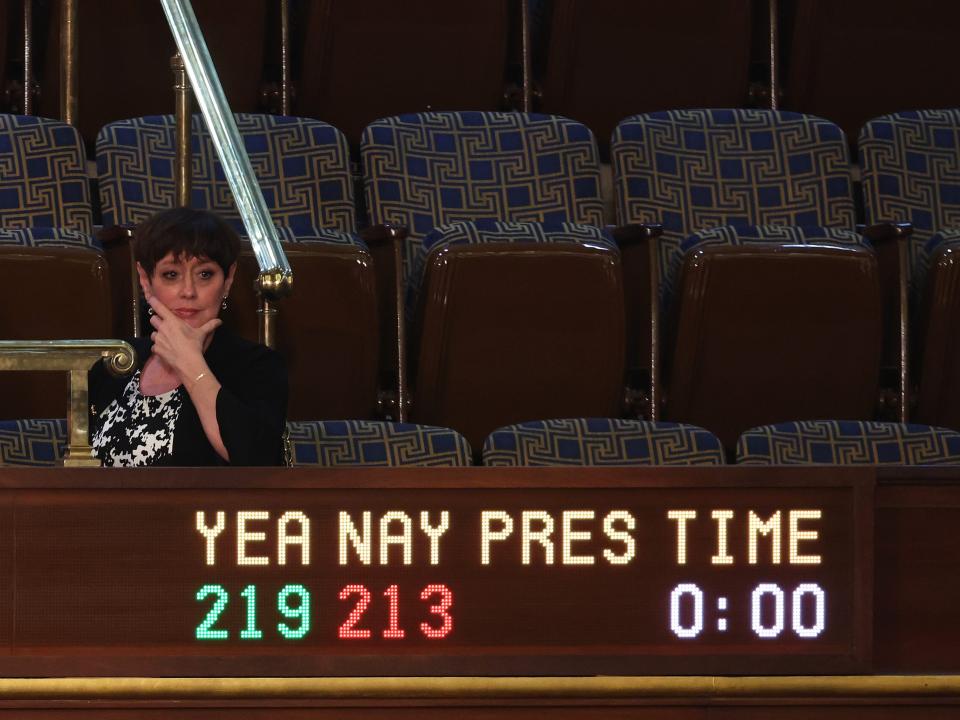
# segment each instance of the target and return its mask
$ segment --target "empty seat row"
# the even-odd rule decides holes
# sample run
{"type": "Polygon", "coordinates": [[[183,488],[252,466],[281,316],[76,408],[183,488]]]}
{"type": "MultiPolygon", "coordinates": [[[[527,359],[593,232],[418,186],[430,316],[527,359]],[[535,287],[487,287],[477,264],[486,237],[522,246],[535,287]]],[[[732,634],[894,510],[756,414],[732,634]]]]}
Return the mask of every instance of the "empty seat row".
{"type": "MultiPolygon", "coordinates": [[[[499,428],[484,440],[481,463],[488,467],[587,466],[707,466],[724,464],[724,452],[717,438],[701,428],[684,424],[586,418],[531,422],[499,428]]],[[[960,432],[924,426],[871,422],[809,421],[765,426],[748,430],[738,439],[737,464],[756,465],[824,464],[833,465],[960,465],[960,432]]],[[[472,465],[473,457],[465,437],[450,429],[410,424],[361,421],[325,421],[289,423],[290,465],[305,467],[452,467],[472,465]]],[[[60,420],[0,421],[0,466],[49,467],[62,462],[66,440],[66,421],[60,420]]]]}
{"type": "MultiPolygon", "coordinates": [[[[457,427],[476,448],[495,427],[536,417],[617,416],[623,410],[624,318],[635,339],[625,355],[633,365],[651,357],[662,361],[665,401],[649,403],[666,418],[708,427],[731,449],[741,431],[766,422],[827,417],[864,421],[875,414],[881,341],[881,273],[872,244],[855,232],[846,144],[838,127],[816,117],[753,110],[690,110],[641,115],[621,122],[613,141],[620,231],[600,229],[599,173],[594,139],[584,126],[562,118],[514,113],[430,113],[379,120],[365,130],[363,159],[367,197],[374,222],[407,226],[406,262],[411,278],[408,311],[414,421],[457,427]],[[642,346],[651,320],[663,321],[663,353],[642,346]]],[[[379,321],[391,316],[393,256],[365,246],[356,236],[343,138],[328,125],[304,119],[238,116],[267,199],[298,252],[349,248],[351,266],[377,286],[379,321]]],[[[168,118],[144,118],[105,127],[99,162],[105,216],[112,222],[134,221],[171,201],[173,126],[168,118]]],[[[239,222],[201,126],[197,128],[195,200],[239,222]]],[[[349,389],[337,374],[314,372],[327,355],[352,352],[347,343],[312,345],[290,325],[293,387],[299,387],[298,366],[309,380],[349,389]]],[[[324,306],[300,294],[305,314],[341,316],[353,296],[340,288],[324,306]]],[[[28,157],[26,188],[50,181],[42,168],[58,166],[37,148],[28,157]]],[[[115,290],[128,292],[118,308],[130,308],[129,259],[110,264],[115,290]]],[[[357,415],[331,412],[315,399],[298,419],[357,415]]],[[[348,275],[337,270],[322,281],[329,288],[348,275]]],[[[366,316],[367,328],[378,322],[373,311],[366,316]]]]}
{"type": "MultiPolygon", "coordinates": [[[[412,111],[519,107],[518,88],[522,80],[520,2],[511,0],[460,3],[438,0],[397,3],[392,0],[305,0],[289,3],[291,28],[287,58],[281,58],[280,4],[257,0],[236,1],[227,13],[217,0],[194,0],[193,5],[232,107],[238,111],[280,110],[279,87],[285,63],[292,86],[292,112],[333,122],[356,145],[365,126],[376,118],[412,111]]],[[[596,131],[605,157],[612,128],[624,115],[670,108],[769,105],[770,48],[767,3],[762,0],[541,0],[531,3],[531,83],[538,109],[581,119],[596,131]]],[[[899,0],[780,0],[779,28],[782,107],[833,118],[852,136],[867,118],[909,107],[956,106],[958,82],[940,69],[951,65],[951,39],[960,27],[960,12],[954,4],[933,0],[904,3],[899,0]],[[924,52],[904,54],[895,50],[924,38],[924,52]]],[[[100,126],[119,118],[171,112],[169,58],[175,48],[158,4],[100,0],[78,5],[79,128],[90,148],[100,126]]],[[[39,114],[57,114],[60,77],[56,13],[34,12],[34,64],[39,92],[35,101],[39,114]]],[[[10,51],[20,43],[19,0],[2,0],[0,13],[9,20],[0,40],[10,51]]],[[[0,78],[16,88],[20,68],[7,60],[10,52],[0,54],[0,78]]],[[[8,94],[12,103],[23,98],[21,86],[8,94]]]]}

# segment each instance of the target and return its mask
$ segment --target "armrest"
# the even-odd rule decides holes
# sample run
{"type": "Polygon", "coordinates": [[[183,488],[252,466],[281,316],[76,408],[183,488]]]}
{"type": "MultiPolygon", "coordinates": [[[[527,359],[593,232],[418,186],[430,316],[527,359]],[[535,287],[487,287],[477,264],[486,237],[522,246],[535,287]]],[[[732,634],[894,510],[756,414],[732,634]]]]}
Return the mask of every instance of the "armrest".
{"type": "Polygon", "coordinates": [[[370,249],[373,259],[377,285],[378,304],[381,321],[381,337],[391,337],[393,342],[382,347],[381,356],[381,368],[390,367],[396,388],[395,398],[381,404],[385,409],[396,410],[394,418],[402,422],[406,420],[408,403],[406,379],[406,330],[404,308],[403,262],[405,241],[410,232],[404,225],[382,224],[366,228],[358,234],[370,249]]]}
{"type": "Polygon", "coordinates": [[[96,235],[97,239],[105,246],[119,242],[128,240],[133,237],[133,231],[135,226],[131,224],[115,225],[102,228],[96,235]]]}
{"type": "Polygon", "coordinates": [[[862,225],[857,225],[857,231],[875,245],[884,244],[893,240],[900,239],[908,239],[912,235],[913,229],[912,224],[907,222],[901,223],[879,223],[868,226],[862,225]]]}
{"type": "Polygon", "coordinates": [[[663,225],[655,224],[628,224],[620,226],[609,226],[609,230],[617,244],[623,246],[659,237],[663,234],[663,225]]]}
{"type": "Polygon", "coordinates": [[[400,240],[405,240],[409,234],[409,229],[404,226],[387,223],[368,227],[359,232],[360,238],[372,248],[383,244],[400,240]]]}
{"type": "Polygon", "coordinates": [[[879,223],[869,226],[858,226],[857,230],[873,244],[876,250],[880,274],[884,312],[887,317],[896,317],[896,328],[888,327],[884,330],[886,337],[890,338],[895,334],[897,338],[897,360],[899,421],[905,423],[909,418],[909,385],[910,379],[909,344],[909,312],[908,243],[913,231],[912,223],[879,223]]]}

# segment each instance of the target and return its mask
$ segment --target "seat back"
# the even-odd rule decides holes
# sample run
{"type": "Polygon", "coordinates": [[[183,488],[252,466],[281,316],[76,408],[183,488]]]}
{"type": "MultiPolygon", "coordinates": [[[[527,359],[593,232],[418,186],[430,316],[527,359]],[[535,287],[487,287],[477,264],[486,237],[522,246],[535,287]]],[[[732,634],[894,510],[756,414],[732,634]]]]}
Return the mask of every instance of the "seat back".
{"type": "Polygon", "coordinates": [[[599,166],[594,138],[584,125],[560,117],[520,113],[480,112],[433,112],[387,118],[373,123],[364,130],[362,144],[365,191],[371,222],[408,226],[410,233],[405,253],[405,278],[413,264],[422,240],[433,228],[453,222],[485,220],[570,222],[597,225],[603,224],[599,166]]]}
{"type": "Polygon", "coordinates": [[[605,231],[589,226],[488,222],[445,225],[429,236],[423,249],[424,265],[411,341],[410,373],[414,380],[411,417],[418,422],[451,426],[464,434],[473,447],[479,448],[488,433],[502,425],[537,417],[620,415],[623,390],[623,299],[618,251],[605,231]]]}
{"type": "Polygon", "coordinates": [[[879,422],[820,421],[790,422],[753,428],[743,433],[737,442],[737,464],[753,465],[828,464],[835,465],[960,465],[960,433],[951,430],[923,425],[879,422]]]}
{"type": "MultiPolygon", "coordinates": [[[[627,118],[613,131],[612,156],[618,226],[634,223],[659,223],[665,229],[658,243],[658,271],[661,281],[670,281],[671,267],[679,265],[681,242],[697,230],[728,226],[821,226],[853,229],[855,219],[847,148],[842,132],[834,124],[816,117],[767,110],[719,109],[657,112],[627,118]]],[[[649,284],[649,256],[645,248],[624,247],[623,257],[628,303],[636,320],[628,328],[628,358],[637,358],[644,368],[650,354],[649,333],[644,327],[650,315],[649,284]]]]}
{"type": "Polygon", "coordinates": [[[786,62],[785,95],[783,107],[829,118],[853,138],[868,119],[884,114],[917,108],[956,106],[960,95],[960,78],[948,70],[955,64],[954,39],[960,23],[960,5],[938,0],[919,0],[907,3],[900,0],[805,0],[794,3],[793,36],[786,62]],[[922,44],[922,51],[904,53],[897,49],[922,44]]]}
{"type": "Polygon", "coordinates": [[[668,3],[645,0],[554,0],[549,25],[549,45],[543,79],[543,110],[581,120],[597,134],[602,158],[608,156],[610,134],[621,119],[639,113],[675,108],[743,106],[747,102],[751,43],[751,0],[724,0],[705,3],[700,0],[680,0],[668,3]]]}
{"type": "Polygon", "coordinates": [[[67,437],[67,422],[62,419],[28,419],[26,420],[0,420],[0,466],[53,467],[61,464],[66,451],[67,437]]]}
{"type": "Polygon", "coordinates": [[[852,419],[872,418],[876,400],[881,336],[879,280],[874,252],[865,246],[830,244],[795,245],[763,242],[746,244],[702,244],[686,254],[671,307],[671,351],[665,362],[665,418],[708,427],[731,449],[738,435],[749,427],[790,418],[809,419],[827,416],[852,419]]]}
{"type": "Polygon", "coordinates": [[[9,229],[53,227],[88,234],[92,232],[93,222],[84,149],[78,133],[73,127],[61,122],[38,117],[0,114],[0,228],[9,229]]]}
{"type": "Polygon", "coordinates": [[[718,465],[724,462],[723,450],[718,439],[706,430],[694,426],[671,423],[655,423],[633,420],[598,418],[575,418],[527,422],[497,429],[486,438],[483,448],[483,465],[488,466],[559,466],[718,465]]]}
{"type": "MultiPolygon", "coordinates": [[[[316,227],[351,232],[357,228],[347,146],[344,137],[336,128],[313,119],[240,113],[235,118],[258,183],[275,224],[296,236],[311,235],[316,227]]],[[[174,206],[175,186],[173,171],[176,153],[174,117],[168,115],[136,118],[112,123],[102,129],[97,139],[97,165],[104,226],[138,223],[158,211],[174,206]]],[[[216,212],[243,233],[242,221],[203,117],[193,116],[191,143],[192,161],[191,206],[216,212]]]]}
{"type": "MultiPolygon", "coordinates": [[[[160,3],[119,0],[97,0],[97,2],[77,3],[77,72],[78,94],[77,126],[87,146],[92,149],[99,130],[106,124],[125,118],[168,113],[174,110],[173,74],[170,65],[176,46],[160,3]]],[[[255,112],[261,105],[261,95],[267,51],[266,34],[271,28],[268,15],[271,3],[266,0],[236,0],[225,13],[221,0],[193,0],[192,5],[230,106],[235,112],[255,112]]],[[[51,13],[45,62],[41,65],[38,80],[41,86],[38,107],[39,114],[60,115],[60,58],[59,25],[56,14],[51,13]]],[[[279,51],[272,64],[279,65],[279,51]]]]}
{"type": "Polygon", "coordinates": [[[453,430],[407,423],[397,423],[346,420],[321,422],[315,421],[288,422],[288,434],[294,466],[347,467],[351,466],[374,467],[394,467],[425,466],[448,467],[469,466],[471,462],[471,450],[466,440],[453,430]]]}
{"type": "MultiPolygon", "coordinates": [[[[93,339],[109,337],[111,333],[111,315],[108,272],[104,257],[89,236],[48,228],[39,228],[32,230],[0,230],[0,335],[5,340],[93,339]]],[[[67,373],[31,372],[2,372],[0,376],[0,419],[52,417],[64,414],[69,404],[67,373]]]]}
{"type": "Polygon", "coordinates": [[[358,144],[363,128],[374,120],[402,113],[435,110],[498,110],[503,102],[509,16],[507,0],[487,0],[477,3],[449,2],[445,0],[420,0],[400,3],[393,0],[317,0],[308,4],[303,41],[303,70],[296,100],[298,113],[323,119],[343,129],[352,145],[358,144]]]}
{"type": "MultiPolygon", "coordinates": [[[[294,272],[294,292],[277,303],[274,347],[282,353],[286,362],[291,389],[286,416],[292,420],[351,418],[360,419],[377,417],[377,395],[379,367],[378,318],[374,272],[369,249],[353,235],[325,230],[320,237],[297,243],[284,243],[284,250],[294,272]]],[[[259,272],[252,250],[245,242],[227,308],[222,315],[226,326],[248,339],[258,340],[260,321],[254,284],[259,272]]]]}

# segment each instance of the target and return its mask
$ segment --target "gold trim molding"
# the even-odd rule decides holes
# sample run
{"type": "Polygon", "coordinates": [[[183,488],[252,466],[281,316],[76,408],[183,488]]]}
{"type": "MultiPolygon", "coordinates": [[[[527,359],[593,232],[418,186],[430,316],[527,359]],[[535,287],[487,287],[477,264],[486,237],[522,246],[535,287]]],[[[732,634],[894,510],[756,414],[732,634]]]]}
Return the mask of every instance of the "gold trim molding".
{"type": "Polygon", "coordinates": [[[601,700],[656,699],[689,700],[783,699],[794,698],[829,700],[863,697],[892,698],[955,698],[960,702],[960,675],[873,675],[861,676],[716,677],[712,676],[483,677],[429,677],[185,678],[12,678],[0,679],[0,699],[108,699],[164,700],[177,699],[261,699],[304,698],[333,700],[450,699],[514,700],[518,699],[569,700],[597,699],[601,700]]]}

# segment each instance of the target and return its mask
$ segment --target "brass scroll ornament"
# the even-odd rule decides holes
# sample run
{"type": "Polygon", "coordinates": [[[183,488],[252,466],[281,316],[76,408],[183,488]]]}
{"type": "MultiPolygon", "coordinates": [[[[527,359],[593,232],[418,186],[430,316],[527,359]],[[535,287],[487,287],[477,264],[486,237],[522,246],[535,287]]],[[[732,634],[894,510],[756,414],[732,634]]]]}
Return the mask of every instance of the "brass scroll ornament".
{"type": "Polygon", "coordinates": [[[128,375],[136,365],[136,353],[128,343],[118,340],[94,340],[0,341],[0,371],[67,371],[70,377],[68,423],[68,442],[64,458],[64,467],[100,467],[100,461],[93,456],[88,440],[88,372],[97,359],[101,360],[113,375],[128,375]]]}

